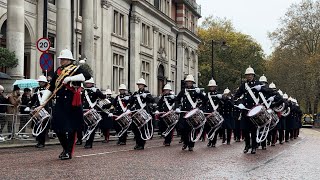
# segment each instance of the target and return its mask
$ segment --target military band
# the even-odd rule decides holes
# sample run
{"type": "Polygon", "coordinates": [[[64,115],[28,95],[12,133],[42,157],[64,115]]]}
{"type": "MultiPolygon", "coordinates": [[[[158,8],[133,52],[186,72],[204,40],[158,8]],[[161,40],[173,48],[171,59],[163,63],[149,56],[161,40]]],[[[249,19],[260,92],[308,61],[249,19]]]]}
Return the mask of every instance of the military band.
{"type": "Polygon", "coordinates": [[[230,146],[233,133],[235,142],[245,141],[244,154],[251,150],[251,154],[255,154],[259,144],[266,150],[267,139],[273,147],[277,141],[282,144],[298,137],[301,120],[302,112],[296,99],[290,97],[285,93],[277,89],[274,83],[268,84],[267,79],[264,75],[260,77],[259,81],[255,79],[255,73],[253,68],[249,66],[245,72],[246,81],[242,83],[235,93],[226,87],[222,93],[218,93],[216,81],[212,78],[207,85],[208,93],[196,86],[193,75],[188,75],[184,81],[184,87],[176,96],[168,82],[162,89],[162,93],[157,103],[151,94],[144,79],[140,78],[137,83],[137,91],[131,95],[125,84],[119,84],[119,94],[114,97],[111,90],[107,89],[104,93],[95,86],[93,77],[79,65],[74,65],[73,54],[67,49],[61,51],[59,58],[61,65],[55,73],[49,84],[45,76],[40,76],[38,80],[40,87],[36,89],[31,101],[25,111],[30,111],[33,107],[37,112],[42,108],[50,112],[52,107],[52,114],[51,125],[37,136],[37,147],[45,147],[45,137],[50,126],[56,134],[64,151],[58,157],[63,160],[72,158],[75,141],[78,135],[78,142],[82,143],[82,139],[86,139],[85,148],[91,148],[98,128],[102,131],[104,138],[103,142],[109,142],[110,130],[114,128],[118,137],[117,145],[127,145],[128,131],[132,130],[136,141],[135,150],[143,150],[147,140],[152,139],[154,121],[159,120],[159,130],[164,139],[163,145],[170,147],[175,129],[180,131],[183,143],[182,150],[193,151],[195,143],[203,133],[208,139],[207,147],[216,147],[218,133],[222,134],[222,143],[230,146]],[[83,137],[83,133],[91,130],[87,138],[83,137]],[[255,112],[258,107],[262,108],[255,112]],[[94,125],[90,124],[93,119],[94,125]]]}

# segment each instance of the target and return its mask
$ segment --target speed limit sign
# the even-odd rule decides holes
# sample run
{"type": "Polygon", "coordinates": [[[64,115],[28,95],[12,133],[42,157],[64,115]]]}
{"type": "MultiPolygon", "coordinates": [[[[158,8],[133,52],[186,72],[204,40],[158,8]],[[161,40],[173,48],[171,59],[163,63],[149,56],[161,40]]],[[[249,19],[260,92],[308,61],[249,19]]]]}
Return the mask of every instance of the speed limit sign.
{"type": "Polygon", "coordinates": [[[37,41],[36,46],[37,44],[37,49],[42,52],[44,52],[48,51],[50,47],[50,43],[49,39],[45,38],[41,38],[37,41]]]}

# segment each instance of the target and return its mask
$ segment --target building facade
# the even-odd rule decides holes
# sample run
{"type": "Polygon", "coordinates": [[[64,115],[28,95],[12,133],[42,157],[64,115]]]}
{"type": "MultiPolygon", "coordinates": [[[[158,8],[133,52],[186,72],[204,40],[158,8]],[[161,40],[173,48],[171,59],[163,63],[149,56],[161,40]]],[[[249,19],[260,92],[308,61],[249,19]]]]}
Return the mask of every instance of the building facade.
{"type": "MultiPolygon", "coordinates": [[[[56,56],[63,49],[67,48],[71,50],[77,60],[87,58],[87,62],[93,70],[93,75],[97,86],[104,90],[109,88],[116,93],[120,83],[127,84],[131,91],[136,90],[136,81],[141,77],[145,78],[148,87],[152,94],[156,95],[160,94],[164,83],[171,83],[175,91],[179,91],[181,87],[181,82],[187,74],[193,74],[198,80],[198,56],[197,51],[200,41],[197,35],[197,22],[201,15],[200,7],[195,0],[48,0],[47,25],[48,37],[51,43],[51,47],[49,51],[55,62],[54,69],[59,65],[56,56]]],[[[40,69],[39,60],[41,54],[36,47],[36,41],[43,36],[44,0],[0,0],[0,8],[1,46],[15,52],[20,64],[15,68],[5,70],[8,74],[15,78],[35,78],[44,72],[40,69]]]]}

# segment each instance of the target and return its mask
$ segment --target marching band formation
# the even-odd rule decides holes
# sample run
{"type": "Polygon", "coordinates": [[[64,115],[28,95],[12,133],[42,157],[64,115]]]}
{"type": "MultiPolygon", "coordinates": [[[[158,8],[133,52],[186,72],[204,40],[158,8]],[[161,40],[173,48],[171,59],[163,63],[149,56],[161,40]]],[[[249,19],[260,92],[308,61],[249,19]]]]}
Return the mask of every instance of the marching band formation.
{"type": "Polygon", "coordinates": [[[256,149],[260,146],[265,150],[268,145],[274,146],[278,140],[280,144],[298,137],[302,113],[299,107],[297,100],[277,89],[274,83],[268,84],[266,77],[261,75],[259,81],[255,79],[254,69],[250,67],[245,70],[246,81],[233,93],[227,88],[221,94],[217,92],[217,84],[213,79],[208,82],[208,92],[204,92],[203,88],[196,87],[194,77],[189,74],[185,80],[185,87],[176,96],[168,83],[163,88],[163,93],[157,102],[147,89],[147,85],[143,77],[137,81],[138,90],[131,95],[124,83],[119,86],[119,94],[113,99],[111,89],[104,92],[95,87],[94,79],[79,65],[74,65],[73,54],[66,48],[61,52],[59,57],[61,65],[55,73],[50,84],[43,75],[39,77],[40,88],[36,89],[29,107],[34,109],[31,114],[34,122],[33,134],[37,135],[38,147],[44,147],[45,135],[48,131],[48,122],[51,121],[51,128],[55,131],[63,149],[59,156],[60,160],[71,159],[76,141],[80,146],[85,139],[85,148],[92,148],[96,128],[101,128],[105,138],[104,142],[108,142],[110,128],[114,128],[119,138],[117,145],[126,145],[127,132],[130,128],[133,132],[136,143],[135,150],[143,150],[147,141],[153,137],[153,125],[155,120],[159,121],[159,129],[164,139],[164,146],[170,146],[175,129],[181,137],[182,149],[192,151],[198,139],[208,139],[208,147],[215,147],[220,134],[223,142],[230,146],[233,132],[235,141],[240,142],[243,138],[245,142],[244,154],[251,150],[251,154],[256,154],[256,149]]]}

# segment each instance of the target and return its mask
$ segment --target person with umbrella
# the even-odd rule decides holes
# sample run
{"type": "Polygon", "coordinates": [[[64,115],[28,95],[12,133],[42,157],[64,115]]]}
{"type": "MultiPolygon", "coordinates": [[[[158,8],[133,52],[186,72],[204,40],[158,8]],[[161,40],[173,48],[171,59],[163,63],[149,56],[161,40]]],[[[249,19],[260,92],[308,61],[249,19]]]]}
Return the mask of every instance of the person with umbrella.
{"type": "MultiPolygon", "coordinates": [[[[19,129],[20,129],[25,126],[29,119],[29,115],[30,111],[27,107],[31,100],[31,89],[29,88],[24,88],[24,92],[21,99],[20,114],[20,122],[19,129]]],[[[19,135],[19,137],[26,138],[30,137],[25,134],[21,135],[23,136],[19,135]]],[[[25,128],[20,132],[25,133],[25,128]]]]}
{"type": "MultiPolygon", "coordinates": [[[[9,114],[8,118],[12,117],[18,113],[18,108],[21,103],[21,98],[20,89],[18,85],[14,85],[12,93],[11,93],[8,95],[8,99],[10,106],[7,107],[7,114],[9,114]]],[[[8,133],[13,133],[12,132],[12,128],[13,118],[6,121],[8,121],[8,127],[7,125],[8,131],[8,133]]],[[[8,137],[8,139],[11,139],[11,134],[8,137]]]]}
{"type": "MultiPolygon", "coordinates": [[[[77,130],[81,128],[83,124],[83,111],[81,97],[81,83],[91,78],[91,75],[80,66],[73,65],[74,60],[71,50],[65,49],[60,52],[59,58],[61,66],[56,70],[50,83],[50,86],[47,90],[43,91],[43,95],[40,104],[42,106],[44,106],[48,99],[52,97],[52,93],[55,93],[55,104],[53,107],[52,128],[56,133],[61,145],[63,148],[63,150],[59,157],[62,160],[67,160],[72,158],[76,137],[77,130]]],[[[39,107],[39,109],[43,107],[39,107]]]]}

